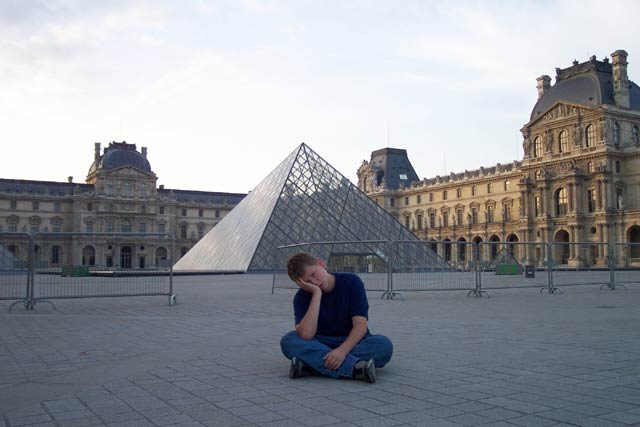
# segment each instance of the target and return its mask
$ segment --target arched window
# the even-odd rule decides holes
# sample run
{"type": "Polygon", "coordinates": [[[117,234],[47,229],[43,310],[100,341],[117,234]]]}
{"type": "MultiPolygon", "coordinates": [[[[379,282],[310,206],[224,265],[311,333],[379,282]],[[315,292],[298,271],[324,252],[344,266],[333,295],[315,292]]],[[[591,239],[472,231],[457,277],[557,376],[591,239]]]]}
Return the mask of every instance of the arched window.
{"type": "Polygon", "coordinates": [[[638,126],[633,126],[632,131],[632,139],[634,144],[636,145],[640,145],[640,132],[638,126]]]}
{"type": "Polygon", "coordinates": [[[568,151],[568,136],[566,131],[561,131],[558,136],[559,146],[559,153],[563,153],[568,151]]]}
{"type": "Polygon", "coordinates": [[[542,157],[543,153],[543,148],[539,137],[536,137],[534,140],[534,157],[542,157]]]}
{"type": "Polygon", "coordinates": [[[563,188],[561,188],[556,191],[555,195],[556,215],[559,216],[567,214],[567,209],[568,203],[566,190],[563,188]]]}
{"type": "Polygon", "coordinates": [[[95,256],[96,252],[94,247],[92,246],[86,246],[83,248],[82,255],[82,265],[87,266],[94,266],[95,264],[95,256]]]}
{"type": "Polygon", "coordinates": [[[476,195],[476,187],[474,184],[471,188],[471,195],[474,196],[476,195]]]}
{"type": "Polygon", "coordinates": [[[588,125],[585,130],[585,145],[586,147],[590,147],[595,145],[595,129],[593,125],[588,125]]]}
{"type": "Polygon", "coordinates": [[[618,123],[616,122],[614,122],[613,129],[613,138],[614,146],[618,147],[620,144],[620,127],[618,123]]]}

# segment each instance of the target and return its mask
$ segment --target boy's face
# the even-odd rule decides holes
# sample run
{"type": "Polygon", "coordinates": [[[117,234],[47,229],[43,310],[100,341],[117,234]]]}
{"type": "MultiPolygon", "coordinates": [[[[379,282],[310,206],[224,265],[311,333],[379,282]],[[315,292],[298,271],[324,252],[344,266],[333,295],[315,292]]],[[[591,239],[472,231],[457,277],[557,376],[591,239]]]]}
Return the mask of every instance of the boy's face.
{"type": "Polygon", "coordinates": [[[329,283],[329,275],[325,268],[325,264],[320,259],[317,264],[312,266],[305,266],[303,273],[300,277],[299,281],[313,285],[319,287],[322,291],[326,291],[329,283]]]}

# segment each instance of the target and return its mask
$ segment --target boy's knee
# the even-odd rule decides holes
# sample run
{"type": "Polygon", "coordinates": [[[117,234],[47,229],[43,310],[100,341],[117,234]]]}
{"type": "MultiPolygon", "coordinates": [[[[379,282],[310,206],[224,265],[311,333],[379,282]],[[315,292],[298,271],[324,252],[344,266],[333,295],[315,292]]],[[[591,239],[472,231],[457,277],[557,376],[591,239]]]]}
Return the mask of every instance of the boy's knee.
{"type": "Polygon", "coordinates": [[[371,337],[374,338],[376,350],[380,363],[376,364],[381,367],[385,365],[391,358],[393,353],[393,345],[390,339],[383,335],[376,335],[371,337]]]}
{"type": "Polygon", "coordinates": [[[284,335],[281,339],[280,343],[282,352],[287,358],[291,359],[291,349],[300,338],[296,331],[291,331],[284,335]]]}

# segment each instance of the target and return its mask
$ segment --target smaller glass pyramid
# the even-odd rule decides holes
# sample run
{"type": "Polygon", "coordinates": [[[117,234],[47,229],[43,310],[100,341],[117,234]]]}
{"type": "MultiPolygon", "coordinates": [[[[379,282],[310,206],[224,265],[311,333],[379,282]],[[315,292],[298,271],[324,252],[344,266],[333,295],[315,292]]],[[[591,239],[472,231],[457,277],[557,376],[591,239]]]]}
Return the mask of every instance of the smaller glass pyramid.
{"type": "MultiPolygon", "coordinates": [[[[308,242],[325,242],[329,241],[358,242],[376,240],[394,241],[399,240],[420,240],[304,143],[298,147],[215,227],[200,240],[174,267],[175,271],[245,272],[272,271],[282,254],[277,251],[278,246],[308,242]]],[[[400,245],[393,265],[412,264],[419,260],[423,266],[441,269],[450,267],[426,245],[400,245]]],[[[377,253],[382,257],[386,257],[377,244],[359,243],[349,243],[349,250],[364,253],[377,253]]],[[[327,260],[333,252],[330,245],[321,245],[317,247],[322,253],[313,254],[327,260]]]]}

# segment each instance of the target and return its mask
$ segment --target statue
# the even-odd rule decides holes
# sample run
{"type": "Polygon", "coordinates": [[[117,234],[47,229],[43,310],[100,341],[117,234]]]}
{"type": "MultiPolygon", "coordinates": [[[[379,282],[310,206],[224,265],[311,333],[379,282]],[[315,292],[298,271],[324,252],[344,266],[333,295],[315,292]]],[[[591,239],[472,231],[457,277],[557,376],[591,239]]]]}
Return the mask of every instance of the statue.
{"type": "Polygon", "coordinates": [[[553,141],[553,137],[550,131],[546,131],[544,135],[544,144],[545,152],[551,152],[552,150],[553,141]]]}
{"type": "Polygon", "coordinates": [[[472,223],[472,217],[471,213],[468,213],[467,216],[468,224],[471,225],[472,223]]]}
{"type": "Polygon", "coordinates": [[[574,147],[581,147],[582,145],[582,129],[581,127],[578,123],[575,127],[574,134],[574,147]]]}
{"type": "Polygon", "coordinates": [[[622,193],[619,193],[617,199],[618,209],[620,210],[624,210],[624,202],[622,193]]]}

